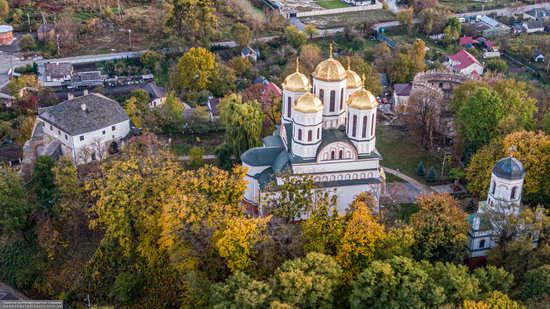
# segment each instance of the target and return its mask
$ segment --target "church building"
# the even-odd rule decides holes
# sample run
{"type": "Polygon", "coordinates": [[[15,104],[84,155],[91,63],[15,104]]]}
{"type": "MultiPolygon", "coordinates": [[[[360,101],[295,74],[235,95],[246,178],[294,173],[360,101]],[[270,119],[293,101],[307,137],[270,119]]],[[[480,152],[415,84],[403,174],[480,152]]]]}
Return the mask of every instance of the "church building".
{"type": "Polygon", "coordinates": [[[375,146],[376,111],[378,103],[373,94],[364,87],[364,80],[348,66],[347,71],[339,61],[332,58],[332,46],[329,59],[318,64],[312,75],[312,83],[299,69],[298,60],[295,72],[286,77],[282,85],[282,118],[274,133],[263,140],[263,146],[250,149],[241,155],[242,164],[249,169],[246,178],[248,185],[244,198],[257,214],[262,215],[263,211],[262,207],[269,188],[275,188],[283,183],[284,176],[296,177],[307,176],[311,177],[318,188],[325,188],[337,195],[337,210],[343,214],[358,193],[369,192],[378,200],[385,181],[384,173],[378,163],[382,159],[375,146]]]}

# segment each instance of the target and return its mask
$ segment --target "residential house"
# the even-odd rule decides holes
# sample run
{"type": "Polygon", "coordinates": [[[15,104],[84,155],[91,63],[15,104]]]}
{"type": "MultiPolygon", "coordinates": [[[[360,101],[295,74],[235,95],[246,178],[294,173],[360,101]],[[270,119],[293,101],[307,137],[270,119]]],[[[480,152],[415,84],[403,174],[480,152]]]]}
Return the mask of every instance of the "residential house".
{"type": "Polygon", "coordinates": [[[475,46],[473,45],[478,43],[478,41],[469,36],[464,36],[459,38],[459,45],[464,47],[465,48],[472,48],[475,46]]]}
{"type": "Polygon", "coordinates": [[[144,88],[144,89],[149,95],[151,100],[149,104],[150,109],[151,108],[155,108],[161,105],[165,102],[166,98],[166,91],[164,88],[160,87],[154,82],[149,82],[144,88]]]}
{"type": "Polygon", "coordinates": [[[481,16],[478,21],[472,24],[473,28],[481,35],[487,37],[492,37],[509,35],[511,31],[510,27],[504,24],[503,24],[492,18],[487,16],[481,16]]]}
{"type": "Polygon", "coordinates": [[[282,91],[276,84],[272,82],[268,82],[268,84],[264,86],[264,89],[261,96],[261,100],[263,104],[269,105],[273,104],[273,100],[274,100],[281,97],[282,95],[282,91]]]}
{"type": "Polygon", "coordinates": [[[479,76],[483,74],[484,67],[475,57],[465,50],[461,50],[455,54],[448,57],[448,65],[456,71],[461,73],[467,76],[475,75],[479,76]]]}
{"type": "Polygon", "coordinates": [[[40,26],[37,30],[37,37],[39,41],[46,42],[53,40],[55,35],[55,30],[54,25],[45,23],[44,23],[40,25],[40,26]]]}
{"type": "Polygon", "coordinates": [[[219,117],[219,115],[218,106],[221,100],[221,98],[211,98],[207,101],[207,105],[209,113],[209,117],[211,121],[217,120],[219,117]]]}
{"type": "Polygon", "coordinates": [[[544,22],[539,20],[528,20],[523,23],[522,26],[527,33],[544,32],[544,22]]]}
{"type": "Polygon", "coordinates": [[[542,52],[538,49],[534,49],[533,52],[533,58],[535,62],[544,62],[545,58],[542,52]]]}
{"type": "Polygon", "coordinates": [[[70,81],[72,77],[73,71],[73,67],[71,62],[56,62],[54,63],[47,63],[43,66],[45,66],[45,77],[47,82],[61,82],[70,81]]]}
{"type": "Polygon", "coordinates": [[[33,130],[31,139],[24,146],[25,160],[29,163],[33,161],[36,156],[45,155],[62,155],[70,158],[74,164],[79,165],[102,159],[109,155],[118,152],[123,140],[130,136],[131,131],[130,120],[127,114],[117,102],[97,93],[89,94],[74,98],[70,94],[68,100],[54,106],[39,109],[33,130]]]}
{"type": "Polygon", "coordinates": [[[523,19],[526,20],[530,19],[533,20],[543,21],[547,20],[550,16],[550,12],[545,8],[534,8],[530,10],[523,13],[523,19]]]}
{"type": "Polygon", "coordinates": [[[409,98],[412,90],[412,85],[409,83],[399,83],[393,85],[394,91],[393,93],[394,109],[397,112],[404,112],[408,103],[409,98]]]}
{"type": "Polygon", "coordinates": [[[260,57],[260,53],[259,49],[254,49],[249,46],[245,46],[241,51],[241,55],[243,58],[247,58],[252,61],[258,61],[256,60],[260,57]]]}

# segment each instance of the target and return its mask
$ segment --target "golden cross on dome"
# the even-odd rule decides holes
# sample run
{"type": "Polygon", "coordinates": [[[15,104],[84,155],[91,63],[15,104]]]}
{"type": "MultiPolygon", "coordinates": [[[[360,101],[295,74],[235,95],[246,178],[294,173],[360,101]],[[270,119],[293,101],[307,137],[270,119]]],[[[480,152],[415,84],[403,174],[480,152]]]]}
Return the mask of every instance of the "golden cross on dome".
{"type": "Polygon", "coordinates": [[[296,72],[299,72],[299,59],[297,56],[296,61],[296,72]]]}
{"type": "Polygon", "coordinates": [[[329,45],[329,53],[331,59],[333,56],[333,47],[331,42],[329,45]]]}
{"type": "Polygon", "coordinates": [[[513,153],[517,151],[517,147],[516,149],[515,145],[511,145],[508,150],[509,150],[510,154],[510,157],[513,157],[513,153]]]}

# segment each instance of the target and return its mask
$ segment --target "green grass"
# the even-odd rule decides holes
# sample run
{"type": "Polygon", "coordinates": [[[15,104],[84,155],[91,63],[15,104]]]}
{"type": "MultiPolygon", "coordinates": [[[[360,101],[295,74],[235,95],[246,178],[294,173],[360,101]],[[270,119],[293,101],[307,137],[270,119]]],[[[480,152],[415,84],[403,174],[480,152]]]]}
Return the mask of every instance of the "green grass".
{"type": "Polygon", "coordinates": [[[362,23],[362,22],[373,23],[395,19],[394,14],[387,10],[368,10],[370,11],[355,12],[351,12],[343,14],[337,14],[316,16],[301,18],[301,21],[306,24],[313,24],[320,30],[329,28],[340,27],[348,25],[356,25],[362,23]]]}
{"type": "MultiPolygon", "coordinates": [[[[387,126],[379,125],[376,130],[376,146],[382,157],[381,165],[394,169],[398,169],[403,173],[420,181],[426,183],[425,177],[416,175],[416,169],[418,164],[422,159],[425,169],[426,174],[432,165],[433,166],[439,179],[441,171],[442,154],[436,153],[433,154],[426,151],[411,138],[411,132],[404,132],[393,126],[387,126]]],[[[448,173],[447,167],[445,172],[448,173]]]]}
{"type": "Polygon", "coordinates": [[[509,6],[515,2],[515,0],[502,0],[484,3],[477,2],[469,0],[439,0],[439,5],[446,7],[456,13],[471,11],[482,11],[482,4],[484,10],[487,10],[509,6]]]}
{"type": "Polygon", "coordinates": [[[386,178],[386,182],[388,183],[395,182],[405,183],[407,181],[405,181],[399,177],[396,176],[392,174],[386,172],[385,174],[386,178]]]}
{"type": "Polygon", "coordinates": [[[326,9],[332,9],[349,7],[349,5],[339,0],[317,0],[319,1],[315,1],[315,3],[322,7],[326,9]]]}
{"type": "Polygon", "coordinates": [[[219,144],[223,143],[224,136],[224,132],[220,131],[221,132],[210,132],[206,134],[202,135],[190,135],[178,136],[172,137],[172,141],[170,146],[170,150],[175,154],[179,156],[183,155],[187,155],[189,151],[192,147],[200,147],[204,149],[204,154],[207,155],[214,154],[214,150],[219,144]]]}

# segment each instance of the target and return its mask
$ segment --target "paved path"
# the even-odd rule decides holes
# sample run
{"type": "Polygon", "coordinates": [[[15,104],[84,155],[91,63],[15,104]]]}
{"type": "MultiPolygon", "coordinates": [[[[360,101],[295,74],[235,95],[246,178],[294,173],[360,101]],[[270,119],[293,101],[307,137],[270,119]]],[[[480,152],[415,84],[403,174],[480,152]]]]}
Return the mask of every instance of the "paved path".
{"type": "MultiPolygon", "coordinates": [[[[216,156],[214,155],[204,155],[203,158],[203,160],[211,160],[216,159],[216,156]]],[[[179,156],[178,159],[182,161],[189,161],[191,160],[190,156],[179,156]]]]}
{"type": "Polygon", "coordinates": [[[424,193],[431,193],[436,192],[435,190],[424,184],[416,180],[415,179],[400,172],[399,173],[395,170],[387,167],[382,167],[386,173],[388,173],[396,176],[412,184],[418,188],[424,193]]]}

